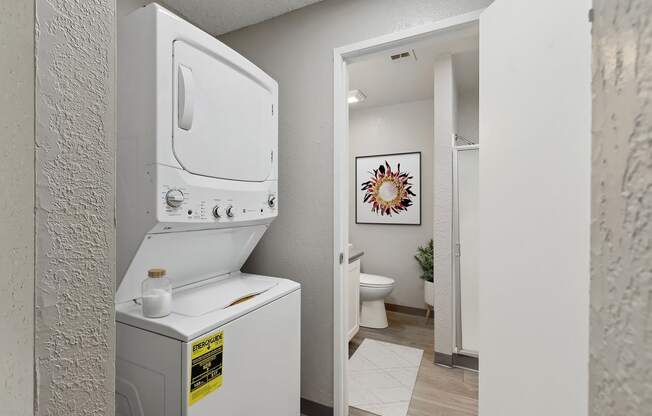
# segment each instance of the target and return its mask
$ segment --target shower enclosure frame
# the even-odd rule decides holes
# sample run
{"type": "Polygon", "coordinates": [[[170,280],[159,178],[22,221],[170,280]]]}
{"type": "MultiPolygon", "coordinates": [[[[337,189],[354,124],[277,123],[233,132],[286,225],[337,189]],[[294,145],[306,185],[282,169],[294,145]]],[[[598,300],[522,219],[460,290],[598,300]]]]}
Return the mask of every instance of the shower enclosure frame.
{"type": "Polygon", "coordinates": [[[453,223],[452,255],[453,273],[453,297],[452,301],[453,309],[453,338],[454,342],[453,349],[453,354],[471,357],[476,363],[479,358],[479,351],[467,350],[463,348],[462,339],[463,334],[462,329],[462,322],[461,315],[462,311],[461,298],[461,274],[460,259],[461,255],[459,225],[459,189],[458,168],[459,152],[473,150],[480,150],[480,144],[466,145],[455,145],[455,137],[453,137],[453,148],[452,152],[453,164],[453,223]]]}

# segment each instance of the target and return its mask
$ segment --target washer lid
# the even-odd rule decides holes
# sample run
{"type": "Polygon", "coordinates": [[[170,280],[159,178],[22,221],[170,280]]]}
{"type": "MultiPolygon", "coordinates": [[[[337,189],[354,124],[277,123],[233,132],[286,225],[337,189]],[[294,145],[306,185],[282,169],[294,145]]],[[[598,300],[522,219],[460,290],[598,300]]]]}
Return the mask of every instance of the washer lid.
{"type": "Polygon", "coordinates": [[[364,286],[390,286],[394,284],[394,279],[383,276],[371,274],[361,273],[360,276],[360,284],[364,286]]]}
{"type": "Polygon", "coordinates": [[[141,297],[141,285],[149,269],[155,267],[165,269],[173,287],[177,288],[231,273],[239,271],[266,230],[266,224],[233,228],[147,234],[142,242],[117,288],[115,303],[127,302],[141,297]]]}
{"type": "Polygon", "coordinates": [[[172,312],[183,316],[194,317],[201,316],[216,310],[226,308],[240,302],[246,301],[251,297],[263,293],[277,285],[277,281],[261,277],[253,276],[246,278],[238,276],[215,282],[203,282],[200,284],[182,288],[175,291],[172,303],[172,312]]]}
{"type": "Polygon", "coordinates": [[[292,294],[300,293],[300,285],[290,280],[266,276],[253,275],[237,272],[224,277],[216,278],[194,285],[199,291],[190,292],[176,300],[181,289],[173,290],[173,310],[170,315],[160,318],[147,318],[143,316],[141,305],[136,301],[127,302],[116,304],[116,321],[135,327],[176,339],[187,342],[237,319],[246,314],[292,294]],[[253,288],[259,289],[272,285],[268,289],[240,303],[236,302],[230,306],[214,309],[210,305],[224,304],[227,298],[234,298],[236,293],[242,294],[253,288]],[[216,293],[221,289],[213,290],[212,285],[222,289],[229,288],[225,292],[233,292],[232,296],[226,296],[212,304],[210,300],[211,295],[216,293]],[[194,301],[206,304],[203,308],[192,309],[188,304],[194,301]],[[191,316],[178,313],[179,308],[184,313],[204,313],[197,316],[191,316]],[[174,305],[177,300],[181,300],[178,305],[174,305]]]}

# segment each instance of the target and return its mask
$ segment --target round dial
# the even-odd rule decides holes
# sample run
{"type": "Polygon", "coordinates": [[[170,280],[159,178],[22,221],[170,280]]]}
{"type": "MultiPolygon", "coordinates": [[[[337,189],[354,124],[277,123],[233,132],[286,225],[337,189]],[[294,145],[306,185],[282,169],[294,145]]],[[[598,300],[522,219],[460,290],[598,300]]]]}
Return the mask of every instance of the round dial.
{"type": "Polygon", "coordinates": [[[182,191],[177,189],[170,189],[166,194],[166,202],[170,207],[174,207],[175,208],[181,206],[184,200],[184,195],[182,191]]]}
{"type": "Polygon", "coordinates": [[[228,205],[226,209],[226,213],[228,217],[234,217],[235,213],[235,212],[232,205],[228,205]]]}
{"type": "Polygon", "coordinates": [[[218,205],[216,205],[213,209],[212,211],[213,215],[215,218],[219,218],[223,216],[224,215],[224,211],[223,208],[218,205]]]}
{"type": "Polygon", "coordinates": [[[270,208],[274,208],[276,204],[276,195],[274,194],[270,194],[268,197],[268,205],[270,208]]]}

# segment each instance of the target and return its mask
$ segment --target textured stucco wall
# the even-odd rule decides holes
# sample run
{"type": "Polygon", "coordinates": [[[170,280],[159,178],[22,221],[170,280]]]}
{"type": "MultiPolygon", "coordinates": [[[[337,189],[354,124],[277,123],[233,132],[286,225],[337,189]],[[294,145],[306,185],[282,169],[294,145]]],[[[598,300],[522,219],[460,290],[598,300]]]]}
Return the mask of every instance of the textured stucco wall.
{"type": "Polygon", "coordinates": [[[291,278],[302,284],[302,396],[327,405],[333,403],[333,183],[333,48],[486,7],[491,0],[415,0],[411,1],[379,0],[327,0],[223,36],[221,40],[244,55],[279,82],[279,195],[281,208],[278,217],[255,250],[246,267],[248,271],[291,278]]]}
{"type": "Polygon", "coordinates": [[[593,144],[592,171],[591,312],[590,349],[590,415],[608,415],[644,416],[652,414],[652,2],[645,0],[594,0],[593,44],[593,144]]]}
{"type": "Polygon", "coordinates": [[[114,351],[115,335],[114,312],[115,250],[114,214],[115,114],[115,1],[37,0],[36,69],[37,90],[36,109],[36,337],[37,415],[110,415],[114,413],[114,351]]]}
{"type": "Polygon", "coordinates": [[[0,5],[0,90],[0,137],[3,145],[0,154],[0,265],[0,396],[0,416],[32,416],[34,383],[33,373],[34,257],[34,74],[34,2],[22,0],[1,0],[0,5]]]}

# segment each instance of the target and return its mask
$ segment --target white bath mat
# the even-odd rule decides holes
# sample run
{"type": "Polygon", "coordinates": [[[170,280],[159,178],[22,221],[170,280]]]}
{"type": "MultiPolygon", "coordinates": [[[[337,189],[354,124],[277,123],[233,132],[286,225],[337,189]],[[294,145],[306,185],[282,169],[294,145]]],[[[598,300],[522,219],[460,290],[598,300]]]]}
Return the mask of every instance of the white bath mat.
{"type": "Polygon", "coordinates": [[[382,416],[406,416],[411,398],[422,356],[424,350],[369,339],[365,339],[349,360],[348,373],[349,405],[382,416]]]}

